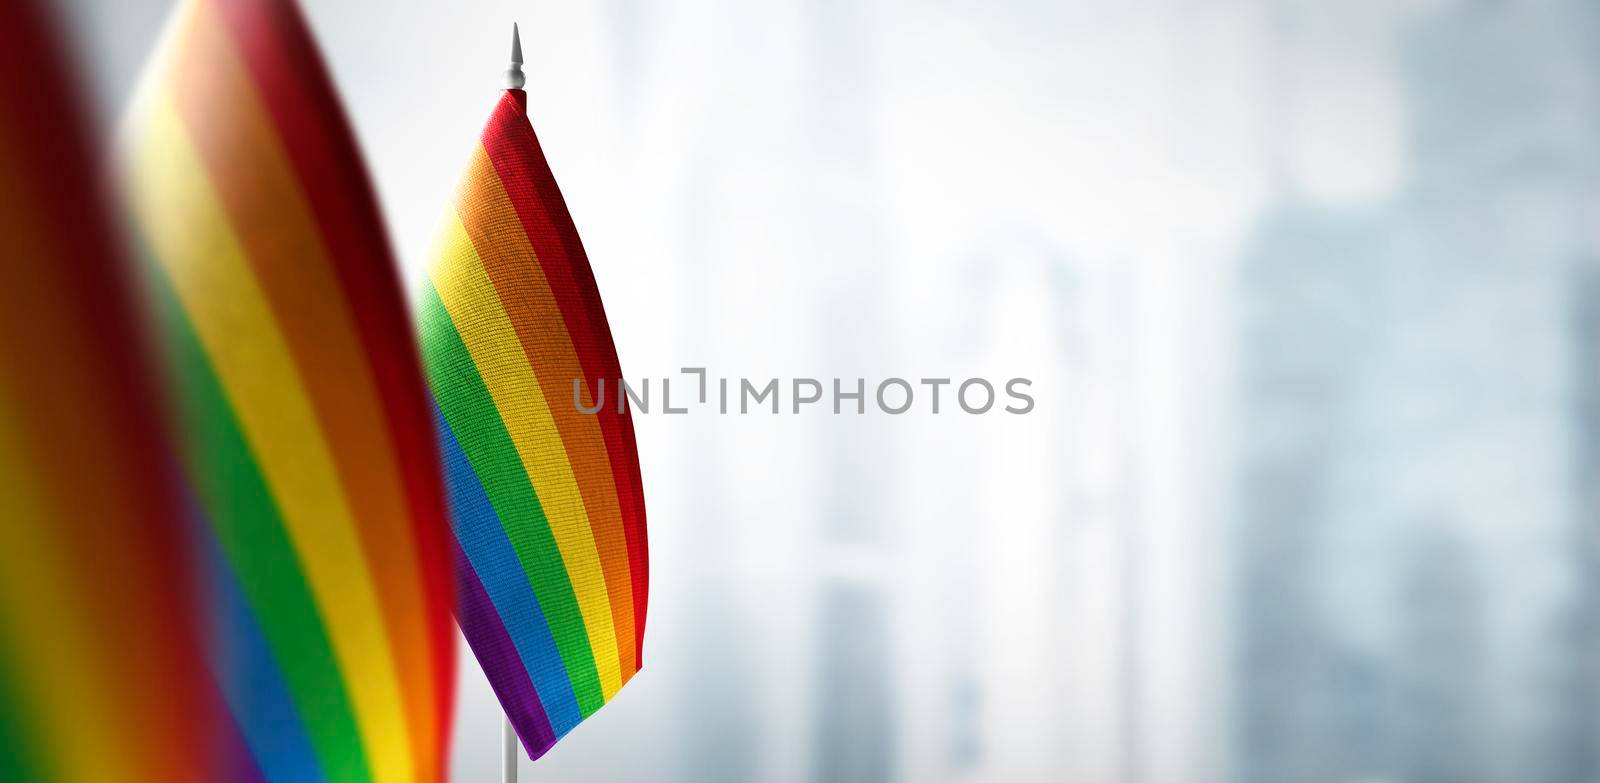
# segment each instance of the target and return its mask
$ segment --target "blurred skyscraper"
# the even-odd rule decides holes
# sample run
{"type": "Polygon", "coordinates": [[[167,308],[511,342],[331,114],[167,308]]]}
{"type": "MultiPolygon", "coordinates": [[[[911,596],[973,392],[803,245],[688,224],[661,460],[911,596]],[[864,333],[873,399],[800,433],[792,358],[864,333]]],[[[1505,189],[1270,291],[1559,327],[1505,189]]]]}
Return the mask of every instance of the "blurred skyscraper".
{"type": "Polygon", "coordinates": [[[1362,319],[1362,270],[1355,260],[1374,257],[1372,218],[1365,214],[1336,215],[1289,203],[1266,217],[1241,268],[1239,415],[1244,430],[1239,438],[1236,612],[1239,633],[1236,650],[1238,779],[1247,783],[1348,780],[1374,776],[1388,766],[1384,753],[1379,654],[1359,647],[1333,616],[1338,595],[1328,596],[1322,585],[1341,579],[1370,585],[1377,581],[1370,562],[1342,562],[1329,556],[1339,524],[1340,474],[1351,458],[1344,440],[1361,414],[1354,385],[1364,351],[1375,339],[1362,319]]]}
{"type": "MultiPolygon", "coordinates": [[[[874,407],[875,377],[886,362],[881,304],[885,297],[882,266],[860,261],[883,256],[878,199],[880,167],[875,137],[878,71],[874,9],[844,0],[812,0],[801,5],[799,21],[806,33],[800,98],[813,129],[804,139],[814,177],[801,189],[799,206],[810,231],[817,270],[825,270],[817,292],[820,317],[815,324],[822,346],[823,384],[843,384],[823,391],[824,401],[850,418],[874,407]],[[835,400],[837,390],[862,393],[858,400],[835,400]]],[[[867,783],[894,779],[897,754],[898,713],[890,662],[894,658],[892,592],[896,581],[887,500],[898,476],[878,419],[864,419],[834,431],[818,451],[822,493],[818,510],[821,570],[817,577],[817,614],[812,632],[815,658],[811,778],[819,783],[867,783]]]]}
{"type": "MultiPolygon", "coordinates": [[[[1122,448],[1124,362],[1116,350],[1126,322],[1112,291],[1120,266],[1090,268],[1069,258],[1044,237],[1023,227],[1007,226],[980,236],[955,271],[959,295],[946,325],[959,349],[943,360],[959,367],[1006,367],[1020,354],[1051,356],[1051,360],[1034,366],[1035,383],[1072,404],[1052,406],[1025,423],[1037,445],[1024,454],[1008,453],[994,422],[971,418],[956,422],[976,448],[943,450],[924,456],[928,490],[943,495],[922,527],[948,537],[936,564],[942,573],[937,594],[905,597],[941,615],[949,642],[923,655],[938,663],[943,681],[936,718],[949,732],[938,737],[933,758],[918,759],[910,780],[1034,780],[1064,769],[1079,781],[1115,781],[1125,743],[1126,638],[1118,613],[1124,603],[1128,471],[1122,448]],[[1024,509],[1010,499],[1018,485],[1040,487],[1039,503],[1024,509]],[[972,488],[965,496],[947,490],[956,485],[972,488]]],[[[940,400],[944,410],[957,409],[952,386],[940,400]]]]}
{"type": "Polygon", "coordinates": [[[1491,706],[1477,686],[1484,678],[1488,648],[1483,621],[1485,589],[1474,553],[1467,548],[1448,518],[1422,519],[1401,546],[1405,550],[1398,608],[1404,617],[1397,652],[1395,701],[1401,706],[1395,740],[1402,749],[1398,754],[1399,778],[1410,783],[1473,783],[1492,779],[1486,756],[1488,748],[1483,717],[1491,706]]]}
{"type": "Polygon", "coordinates": [[[1593,505],[1595,328],[1590,309],[1600,113],[1595,13],[1585,2],[1451,2],[1424,12],[1399,36],[1410,164],[1393,198],[1335,208],[1308,202],[1290,184],[1255,232],[1240,265],[1235,604],[1235,768],[1243,781],[1594,781],[1594,560],[1593,505]]]}
{"type": "Polygon", "coordinates": [[[1592,261],[1572,290],[1575,305],[1573,360],[1576,370],[1577,493],[1573,528],[1569,537],[1572,566],[1576,572],[1574,597],[1552,642],[1568,656],[1555,684],[1563,709],[1557,714],[1568,726],[1565,748],[1555,762],[1563,765],[1571,779],[1600,780],[1600,654],[1600,568],[1600,269],[1592,261]]]}

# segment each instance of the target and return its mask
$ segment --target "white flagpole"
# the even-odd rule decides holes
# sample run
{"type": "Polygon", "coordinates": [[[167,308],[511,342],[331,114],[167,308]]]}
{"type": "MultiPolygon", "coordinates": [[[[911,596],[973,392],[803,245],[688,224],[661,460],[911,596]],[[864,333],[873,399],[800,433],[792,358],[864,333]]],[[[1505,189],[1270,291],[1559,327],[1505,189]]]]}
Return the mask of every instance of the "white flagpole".
{"type": "Polygon", "coordinates": [[[517,766],[519,739],[508,716],[502,715],[502,724],[501,748],[502,754],[502,770],[501,779],[502,783],[517,783],[518,777],[518,770],[517,766]]]}
{"type": "MultiPolygon", "coordinates": [[[[518,773],[519,739],[508,715],[502,713],[501,751],[501,783],[517,783],[518,773]]],[[[509,68],[504,72],[504,81],[506,89],[521,89],[525,83],[525,77],[522,71],[523,58],[517,25],[514,22],[512,46],[509,68]]]]}

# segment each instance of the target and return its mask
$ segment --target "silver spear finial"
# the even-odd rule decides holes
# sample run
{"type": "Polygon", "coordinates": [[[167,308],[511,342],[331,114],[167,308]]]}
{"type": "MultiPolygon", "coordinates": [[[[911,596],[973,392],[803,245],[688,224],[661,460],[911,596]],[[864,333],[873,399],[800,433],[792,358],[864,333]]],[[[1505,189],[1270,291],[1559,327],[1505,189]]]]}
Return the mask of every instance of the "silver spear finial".
{"type": "Polygon", "coordinates": [[[517,25],[513,23],[513,32],[512,49],[509,68],[505,72],[504,76],[505,88],[510,89],[522,89],[525,84],[525,76],[521,67],[524,61],[520,41],[520,37],[517,25]]]}

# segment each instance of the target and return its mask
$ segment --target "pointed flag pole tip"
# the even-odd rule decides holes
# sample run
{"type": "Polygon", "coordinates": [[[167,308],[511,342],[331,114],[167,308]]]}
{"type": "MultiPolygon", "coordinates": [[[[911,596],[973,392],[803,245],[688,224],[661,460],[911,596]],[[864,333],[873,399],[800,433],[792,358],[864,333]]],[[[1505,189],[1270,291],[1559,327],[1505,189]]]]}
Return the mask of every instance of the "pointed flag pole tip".
{"type": "Polygon", "coordinates": [[[518,27],[514,22],[513,29],[512,49],[509,68],[504,72],[504,81],[506,89],[522,89],[525,84],[525,76],[522,70],[523,58],[518,27]]]}

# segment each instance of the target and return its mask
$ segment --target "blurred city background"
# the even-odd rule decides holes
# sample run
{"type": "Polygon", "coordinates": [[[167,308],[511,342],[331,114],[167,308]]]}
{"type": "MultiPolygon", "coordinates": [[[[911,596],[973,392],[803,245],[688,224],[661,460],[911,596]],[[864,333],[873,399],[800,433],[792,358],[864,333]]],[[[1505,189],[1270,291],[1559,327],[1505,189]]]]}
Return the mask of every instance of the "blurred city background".
{"type": "MultiPolygon", "coordinates": [[[[522,778],[533,781],[1076,781],[1118,783],[1583,783],[1600,779],[1600,7],[1582,0],[1157,0],[982,3],[830,0],[397,3],[331,0],[304,3],[362,142],[411,284],[497,90],[513,19],[522,25],[532,116],[592,257],[628,375],[658,377],[701,365],[714,377],[1032,377],[1033,414],[785,415],[636,415],[650,515],[653,587],[643,674],[522,778]]],[[[165,0],[63,0],[109,131],[170,8],[165,0]]],[[[500,717],[471,657],[464,658],[454,766],[461,781],[494,779],[500,717]]]]}

